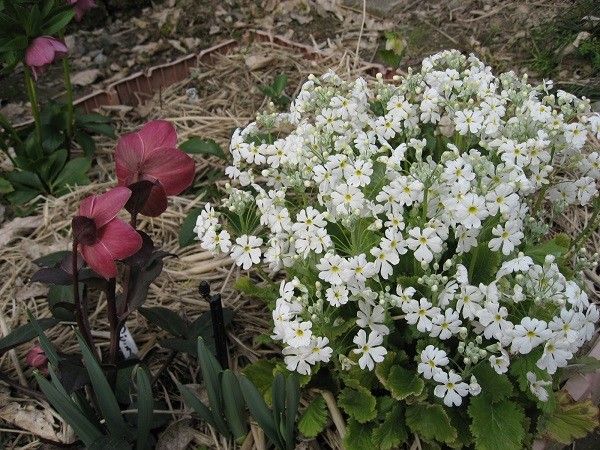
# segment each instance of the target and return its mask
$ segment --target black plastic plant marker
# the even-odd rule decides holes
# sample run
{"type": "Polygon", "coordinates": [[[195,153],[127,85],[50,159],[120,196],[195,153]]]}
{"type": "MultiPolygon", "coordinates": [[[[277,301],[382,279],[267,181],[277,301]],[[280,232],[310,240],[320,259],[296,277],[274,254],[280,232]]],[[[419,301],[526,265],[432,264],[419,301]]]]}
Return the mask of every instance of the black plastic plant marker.
{"type": "Polygon", "coordinates": [[[202,281],[199,286],[199,292],[202,297],[209,302],[211,313],[211,319],[215,344],[216,356],[222,368],[229,369],[226,336],[221,296],[220,294],[210,295],[210,286],[208,282],[202,281]]]}

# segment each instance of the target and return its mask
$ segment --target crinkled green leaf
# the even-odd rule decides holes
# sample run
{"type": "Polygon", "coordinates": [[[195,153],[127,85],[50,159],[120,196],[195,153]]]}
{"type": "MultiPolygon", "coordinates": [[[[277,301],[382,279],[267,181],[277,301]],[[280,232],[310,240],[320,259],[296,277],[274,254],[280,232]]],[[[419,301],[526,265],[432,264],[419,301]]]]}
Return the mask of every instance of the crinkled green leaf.
{"type": "Polygon", "coordinates": [[[346,433],[343,440],[344,448],[347,450],[367,450],[375,448],[372,439],[373,424],[371,423],[362,424],[354,419],[350,418],[347,423],[346,433]]]}
{"type": "Polygon", "coordinates": [[[324,399],[320,394],[311,401],[302,414],[298,422],[298,429],[304,436],[310,438],[315,437],[323,431],[328,421],[328,411],[326,403],[324,399]]]}
{"type": "Polygon", "coordinates": [[[584,437],[599,426],[599,409],[588,400],[576,402],[565,392],[563,391],[557,394],[557,406],[552,413],[541,419],[540,432],[548,438],[563,444],[569,444],[575,440],[584,437]]]}
{"type": "Polygon", "coordinates": [[[490,365],[487,361],[484,361],[476,367],[473,372],[482,390],[480,395],[484,395],[492,402],[503,400],[511,396],[513,388],[511,383],[506,375],[499,375],[490,365]]]}
{"type": "Polygon", "coordinates": [[[431,404],[421,403],[406,406],[406,422],[412,432],[418,435],[423,439],[427,441],[435,441],[449,443],[453,442],[457,436],[457,430],[452,426],[449,418],[443,407],[438,404],[431,404]]]}
{"type": "Polygon", "coordinates": [[[338,398],[338,404],[349,416],[361,423],[364,423],[372,419],[376,416],[376,398],[371,394],[370,390],[361,386],[358,386],[354,388],[347,387],[343,389],[338,398]]]}
{"type": "Polygon", "coordinates": [[[403,409],[397,401],[391,411],[387,413],[384,420],[380,425],[373,429],[372,435],[372,439],[375,449],[388,450],[398,447],[408,439],[408,434],[404,424],[405,422],[403,409]]]}
{"type": "Polygon", "coordinates": [[[385,386],[396,400],[403,400],[412,395],[416,396],[420,395],[424,387],[424,380],[414,372],[397,365],[395,365],[390,369],[385,386]]]}
{"type": "Polygon", "coordinates": [[[216,143],[213,139],[202,139],[198,137],[192,137],[185,142],[180,145],[181,150],[187,153],[194,154],[209,155],[216,156],[222,159],[226,160],[227,158],[225,154],[220,145],[216,143]]]}
{"type": "Polygon", "coordinates": [[[468,413],[472,420],[470,429],[474,437],[475,445],[478,450],[522,450],[525,436],[525,430],[524,426],[525,416],[523,410],[515,403],[509,400],[504,400],[493,403],[485,396],[479,396],[471,398],[468,413]]]}

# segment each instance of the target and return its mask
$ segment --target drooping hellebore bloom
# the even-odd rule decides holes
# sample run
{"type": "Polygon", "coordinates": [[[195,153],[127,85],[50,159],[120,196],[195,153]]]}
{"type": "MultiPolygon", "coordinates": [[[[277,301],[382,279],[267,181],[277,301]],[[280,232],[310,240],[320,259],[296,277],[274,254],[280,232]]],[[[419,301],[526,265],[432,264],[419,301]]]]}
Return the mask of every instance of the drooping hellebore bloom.
{"type": "Polygon", "coordinates": [[[87,264],[97,273],[107,279],[116,277],[117,270],[115,261],[124,259],[136,253],[142,247],[142,237],[131,225],[115,217],[131,196],[131,190],[124,187],[116,187],[101,195],[95,195],[85,198],[80,205],[78,216],[74,217],[72,223],[74,236],[78,244],[78,248],[87,264]]]}
{"type": "Polygon", "coordinates": [[[86,12],[96,6],[95,0],[67,0],[67,3],[74,7],[76,21],[80,22],[86,12]]]}
{"type": "Polygon", "coordinates": [[[139,181],[147,180],[153,183],[150,193],[144,205],[139,212],[144,215],[154,217],[159,215],[167,209],[167,196],[179,194],[193,183],[195,171],[195,163],[192,158],[177,148],[177,138],[176,131],[172,124],[163,120],[155,120],[146,124],[138,131],[122,135],[117,144],[115,156],[116,164],[116,172],[120,186],[128,186],[139,181]]]}
{"type": "Polygon", "coordinates": [[[47,66],[51,64],[57,59],[67,53],[68,49],[63,42],[50,36],[41,36],[34,39],[26,50],[25,57],[25,62],[31,69],[35,79],[44,71],[47,66]]]}
{"type": "Polygon", "coordinates": [[[34,345],[28,352],[26,356],[26,361],[29,366],[33,368],[38,369],[44,373],[48,372],[47,371],[47,367],[48,359],[43,349],[38,345],[34,345]]]}

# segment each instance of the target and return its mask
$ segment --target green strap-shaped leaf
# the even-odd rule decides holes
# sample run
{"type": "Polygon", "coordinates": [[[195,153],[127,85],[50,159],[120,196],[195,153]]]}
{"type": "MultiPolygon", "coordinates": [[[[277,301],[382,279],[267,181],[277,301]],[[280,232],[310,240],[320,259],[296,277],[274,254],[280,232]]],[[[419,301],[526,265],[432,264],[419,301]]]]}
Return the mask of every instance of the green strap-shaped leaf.
{"type": "MultiPolygon", "coordinates": [[[[33,323],[28,323],[19,327],[0,339],[0,355],[9,350],[19,345],[31,340],[39,334],[33,323]]],[[[45,318],[43,319],[37,320],[39,327],[43,330],[53,327],[59,322],[53,318],[45,318]]]]}
{"type": "Polygon", "coordinates": [[[129,429],[125,423],[115,396],[101,368],[92,352],[84,341],[81,335],[77,332],[77,337],[82,354],[83,360],[91,382],[96,398],[98,406],[106,422],[107,428],[112,437],[127,439],[129,436],[129,429]]]}
{"type": "Polygon", "coordinates": [[[217,428],[221,434],[228,435],[228,429],[224,419],[224,413],[220,385],[219,375],[222,369],[212,354],[208,349],[203,339],[198,337],[198,359],[200,366],[212,413],[213,418],[217,428]]]}
{"type": "Polygon", "coordinates": [[[137,406],[138,412],[137,417],[136,446],[137,450],[142,450],[146,449],[151,429],[154,410],[154,401],[153,397],[150,377],[146,368],[139,366],[135,366],[134,373],[136,377],[137,393],[137,406]]]}
{"type": "Polygon", "coordinates": [[[231,370],[228,369],[223,372],[221,380],[223,396],[224,410],[228,425],[236,441],[239,442],[245,438],[248,428],[243,395],[241,391],[237,377],[231,370]]]}
{"type": "Polygon", "coordinates": [[[88,420],[85,416],[74,403],[71,398],[61,392],[47,380],[36,372],[34,374],[42,392],[45,394],[49,401],[61,416],[73,429],[75,433],[84,443],[86,447],[90,447],[97,440],[101,439],[103,435],[98,427],[88,420]]]}
{"type": "Polygon", "coordinates": [[[273,422],[278,425],[278,429],[284,419],[285,411],[285,379],[284,375],[280,373],[276,376],[274,380],[271,388],[272,394],[272,412],[273,422]]]}
{"type": "Polygon", "coordinates": [[[184,399],[185,403],[193,409],[195,413],[199,415],[201,419],[208,423],[212,427],[217,428],[213,415],[209,408],[201,402],[191,390],[187,387],[177,382],[177,386],[184,399]]]}
{"type": "Polygon", "coordinates": [[[33,317],[32,313],[27,308],[27,314],[32,325],[36,332],[37,332],[40,343],[40,345],[44,351],[51,365],[55,367],[58,367],[59,356],[50,341],[45,334],[42,328],[37,319],[33,317]]]}
{"type": "Polygon", "coordinates": [[[260,393],[248,378],[242,376],[239,381],[245,401],[248,406],[250,413],[274,445],[283,450],[285,447],[284,443],[280,440],[278,427],[274,422],[270,411],[260,393]]]}
{"type": "Polygon", "coordinates": [[[296,420],[300,399],[299,384],[297,376],[293,373],[287,377],[285,391],[286,389],[285,408],[285,433],[282,433],[288,449],[292,449],[295,448],[295,434],[296,420]]]}

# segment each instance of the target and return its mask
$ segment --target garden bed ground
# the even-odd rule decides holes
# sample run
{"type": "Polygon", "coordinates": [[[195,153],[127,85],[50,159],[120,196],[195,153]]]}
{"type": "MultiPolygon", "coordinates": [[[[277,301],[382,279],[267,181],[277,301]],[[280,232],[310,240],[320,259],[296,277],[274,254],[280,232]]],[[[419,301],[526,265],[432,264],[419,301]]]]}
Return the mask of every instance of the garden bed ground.
{"type": "MultiPolygon", "coordinates": [[[[256,42],[238,47],[230,53],[218,55],[209,63],[202,64],[194,71],[190,80],[171,86],[140,108],[122,113],[129,128],[120,130],[125,132],[138,126],[142,119],[161,118],[174,122],[181,140],[193,135],[214,139],[226,148],[232,131],[252,120],[256,112],[268,105],[258,86],[272,80],[279,72],[289,75],[288,94],[292,94],[310,73],[321,73],[330,67],[347,76],[369,76],[360,62],[354,70],[354,55],[334,53],[309,59],[298,53],[277,45],[256,42]],[[246,63],[250,57],[270,57],[268,66],[251,71],[246,63]],[[193,87],[198,91],[198,100],[189,100],[185,90],[193,87]]],[[[202,205],[208,195],[213,197],[226,180],[218,179],[224,167],[217,159],[197,160],[197,182],[184,196],[172,198],[167,212],[155,219],[144,218],[142,228],[152,229],[156,243],[179,257],[166,260],[165,271],[152,287],[146,306],[165,306],[192,319],[208,309],[208,304],[197,294],[199,280],[209,280],[214,291],[222,292],[224,306],[236,311],[229,334],[231,359],[234,367],[276,353],[276,348],[255,344],[256,337],[269,332],[269,314],[261,303],[241,296],[231,287],[240,270],[228,259],[216,259],[197,245],[179,248],[178,236],[182,221],[190,210],[202,205]]],[[[4,226],[0,233],[5,245],[0,246],[0,271],[3,275],[3,284],[0,288],[0,328],[3,334],[27,322],[27,308],[39,318],[51,316],[45,296],[47,287],[28,281],[36,267],[31,260],[54,251],[65,250],[69,247],[70,220],[81,199],[93,192],[102,191],[114,184],[115,175],[112,171],[113,141],[104,141],[100,143],[95,166],[91,174],[94,184],[62,197],[45,199],[40,206],[41,215],[18,219],[4,226]]],[[[213,435],[183,425],[178,421],[189,416],[180,409],[179,395],[172,379],[176,378],[184,383],[192,383],[196,377],[186,356],[178,356],[164,369],[163,364],[169,352],[158,348],[157,341],[167,336],[148,325],[139,313],[126,323],[140,350],[140,357],[147,357],[153,375],[157,375],[163,402],[175,422],[173,434],[165,435],[169,439],[191,440],[214,449],[223,443],[213,442],[213,435]]],[[[42,429],[54,440],[68,439],[63,422],[51,413],[47,404],[24,396],[9,398],[7,388],[0,391],[0,404],[15,403],[5,417],[0,410],[5,448],[37,448],[41,443],[33,431],[42,429]],[[29,415],[32,423],[20,422],[20,430],[11,423],[11,412],[32,406],[39,412],[29,415]]],[[[23,362],[29,345],[23,345],[0,358],[0,371],[23,385],[33,387],[30,371],[23,362]]],[[[99,347],[106,348],[108,344],[107,320],[102,313],[105,309],[105,299],[101,297],[92,307],[91,322],[99,347]]],[[[77,347],[73,332],[53,330],[48,333],[55,344],[65,353],[74,352],[77,347]]],[[[187,448],[187,444],[174,446],[170,443],[167,449],[187,448]]],[[[334,449],[336,437],[333,431],[329,438],[334,449]]]]}

